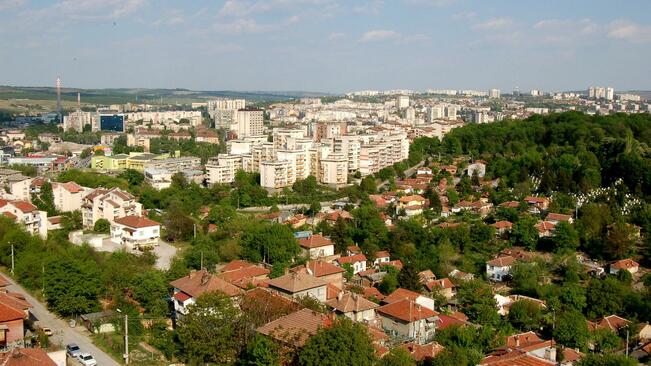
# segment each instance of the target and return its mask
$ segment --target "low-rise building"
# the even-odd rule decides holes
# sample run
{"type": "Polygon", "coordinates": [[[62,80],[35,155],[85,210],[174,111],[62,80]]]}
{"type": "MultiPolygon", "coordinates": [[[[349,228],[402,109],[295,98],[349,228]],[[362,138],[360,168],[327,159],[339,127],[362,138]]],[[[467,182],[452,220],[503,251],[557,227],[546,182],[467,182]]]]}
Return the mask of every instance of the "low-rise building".
{"type": "Polygon", "coordinates": [[[486,271],[488,279],[496,281],[503,281],[510,273],[511,268],[516,260],[513,256],[508,255],[498,257],[487,262],[486,267],[486,271]]]}
{"type": "Polygon", "coordinates": [[[160,237],[160,224],[145,217],[135,216],[125,216],[114,220],[111,225],[110,232],[111,240],[117,243],[121,244],[130,249],[137,249],[159,245],[158,244],[160,237]]]}
{"type": "Polygon", "coordinates": [[[270,280],[268,284],[269,285],[269,289],[289,298],[297,298],[299,297],[310,296],[322,302],[325,302],[327,294],[326,292],[327,282],[324,281],[312,275],[298,272],[290,272],[289,274],[270,280]]]}
{"type": "Polygon", "coordinates": [[[56,209],[61,212],[69,212],[81,210],[83,197],[91,191],[92,189],[80,186],[74,182],[60,183],[52,182],[52,188],[54,199],[54,204],[56,209]]]}
{"type": "Polygon", "coordinates": [[[330,239],[326,238],[319,234],[315,234],[308,237],[300,239],[299,242],[300,247],[303,249],[303,253],[310,259],[314,259],[328,257],[334,255],[334,243],[330,239]]]}
{"type": "Polygon", "coordinates": [[[360,295],[350,292],[340,292],[336,298],[327,301],[326,305],[330,308],[337,314],[347,317],[356,322],[363,322],[361,321],[369,322],[375,319],[376,317],[375,309],[379,307],[379,305],[366,299],[360,295]]]}
{"type": "Polygon", "coordinates": [[[198,271],[193,270],[186,276],[171,282],[170,284],[173,288],[173,293],[172,295],[175,312],[180,315],[186,315],[188,311],[188,306],[196,303],[196,299],[203,294],[218,291],[230,297],[238,296],[242,294],[242,290],[215,275],[210,273],[205,269],[198,271]]]}
{"type": "Polygon", "coordinates": [[[420,344],[427,343],[433,339],[436,325],[433,319],[438,313],[411,300],[407,299],[403,299],[380,307],[375,310],[382,322],[382,326],[388,333],[406,340],[412,340],[420,344]]]}
{"type": "Polygon", "coordinates": [[[336,263],[343,268],[345,264],[350,264],[353,269],[353,274],[356,274],[360,272],[366,271],[367,265],[367,257],[363,254],[355,254],[357,255],[346,256],[336,259],[336,263]]]}

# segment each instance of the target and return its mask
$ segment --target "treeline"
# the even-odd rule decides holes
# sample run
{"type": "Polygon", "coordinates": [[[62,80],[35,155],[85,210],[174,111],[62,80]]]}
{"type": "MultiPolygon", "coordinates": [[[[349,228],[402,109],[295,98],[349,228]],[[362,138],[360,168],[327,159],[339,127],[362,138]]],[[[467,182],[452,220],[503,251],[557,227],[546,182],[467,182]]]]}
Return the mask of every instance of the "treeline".
{"type": "Polygon", "coordinates": [[[619,114],[608,116],[592,116],[577,112],[566,112],[561,114],[535,115],[523,121],[506,121],[484,125],[473,124],[453,130],[445,136],[442,146],[443,152],[456,155],[467,154],[475,158],[489,160],[488,176],[504,178],[510,187],[525,181],[534,176],[540,179],[538,191],[548,193],[553,191],[570,192],[587,192],[592,189],[609,185],[621,178],[630,192],[647,197],[651,194],[651,163],[649,147],[651,143],[651,114],[619,114]]]}

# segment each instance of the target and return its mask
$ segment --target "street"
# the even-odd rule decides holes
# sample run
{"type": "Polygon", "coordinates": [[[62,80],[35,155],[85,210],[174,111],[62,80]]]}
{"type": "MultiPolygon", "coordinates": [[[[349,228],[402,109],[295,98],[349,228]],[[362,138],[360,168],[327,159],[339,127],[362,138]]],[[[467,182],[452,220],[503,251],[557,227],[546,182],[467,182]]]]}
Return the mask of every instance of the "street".
{"type": "Polygon", "coordinates": [[[13,292],[18,292],[24,295],[26,300],[33,306],[30,310],[33,318],[38,321],[41,327],[48,327],[52,329],[53,334],[50,338],[51,344],[61,344],[63,348],[68,343],[76,343],[83,352],[87,352],[94,356],[99,366],[104,366],[109,365],[116,366],[121,365],[94,345],[91,340],[86,334],[82,333],[86,329],[78,324],[76,328],[70,328],[67,321],[60,319],[54,314],[48,311],[45,305],[40,303],[11,278],[7,276],[3,276],[12,284],[6,288],[13,292]]]}

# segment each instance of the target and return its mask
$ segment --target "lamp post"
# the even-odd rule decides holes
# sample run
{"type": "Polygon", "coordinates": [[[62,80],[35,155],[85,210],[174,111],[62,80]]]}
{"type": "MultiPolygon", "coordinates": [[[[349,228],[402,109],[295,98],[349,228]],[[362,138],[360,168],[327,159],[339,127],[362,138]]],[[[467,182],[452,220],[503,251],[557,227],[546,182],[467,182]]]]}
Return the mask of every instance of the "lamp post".
{"type": "MultiPolygon", "coordinates": [[[[129,359],[128,330],[128,316],[125,312],[124,317],[124,328],[125,334],[124,336],[125,352],[123,356],[125,362],[125,366],[129,364],[129,359]]],[[[117,309],[116,308],[117,312],[122,313],[121,309],[117,309]]]]}

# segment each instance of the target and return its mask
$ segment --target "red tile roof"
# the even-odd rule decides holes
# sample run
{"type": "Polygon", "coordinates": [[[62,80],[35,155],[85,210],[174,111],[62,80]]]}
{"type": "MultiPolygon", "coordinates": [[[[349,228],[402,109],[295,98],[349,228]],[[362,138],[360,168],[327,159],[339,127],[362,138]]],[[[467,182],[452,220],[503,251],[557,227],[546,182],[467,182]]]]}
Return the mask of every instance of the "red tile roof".
{"type": "Polygon", "coordinates": [[[419,195],[409,195],[411,196],[407,196],[401,197],[399,201],[402,203],[408,203],[413,201],[424,202],[427,200],[423,197],[419,195]]]}
{"type": "Polygon", "coordinates": [[[390,258],[390,253],[387,251],[379,251],[375,253],[375,258],[390,258]]]}
{"type": "Polygon", "coordinates": [[[502,354],[487,356],[480,362],[479,366],[545,366],[556,365],[556,363],[551,361],[545,360],[528,354],[523,351],[515,350],[510,352],[506,352],[502,354]]]}
{"type": "Polygon", "coordinates": [[[449,278],[442,278],[444,279],[433,280],[429,281],[425,286],[431,291],[435,288],[446,289],[450,289],[454,288],[454,285],[449,278]]]}
{"type": "Polygon", "coordinates": [[[510,256],[501,256],[491,260],[486,263],[488,264],[497,267],[501,267],[512,266],[513,264],[516,260],[515,258],[509,255],[510,256]]]}
{"type": "Polygon", "coordinates": [[[306,269],[309,269],[312,273],[313,276],[317,277],[321,277],[330,275],[338,273],[342,273],[346,271],[343,268],[324,261],[311,261],[306,264],[306,269]]]}
{"type": "Polygon", "coordinates": [[[0,303],[0,323],[5,322],[22,319],[24,319],[26,316],[25,312],[15,308],[11,306],[0,303]]]}
{"type": "Polygon", "coordinates": [[[28,202],[24,201],[12,201],[11,204],[24,213],[25,213],[31,212],[37,210],[36,206],[28,202]]]}
{"type": "Polygon", "coordinates": [[[339,295],[333,299],[327,301],[326,305],[342,313],[355,312],[359,312],[374,309],[380,306],[373,302],[366,299],[362,296],[351,292],[337,294],[339,295]]]}
{"type": "Polygon", "coordinates": [[[368,299],[372,297],[379,301],[382,301],[385,297],[377,288],[373,287],[367,287],[363,289],[363,296],[368,299]]]}
{"type": "Polygon", "coordinates": [[[121,218],[115,219],[115,222],[119,224],[133,228],[142,228],[156,226],[160,226],[160,223],[149,219],[145,217],[142,217],[133,215],[131,216],[126,216],[121,218]]]}
{"type": "Polygon", "coordinates": [[[604,317],[597,325],[597,326],[601,328],[605,328],[609,329],[613,331],[617,331],[630,323],[630,321],[624,318],[620,317],[616,315],[612,315],[604,317]]]}
{"type": "Polygon", "coordinates": [[[444,350],[443,346],[436,342],[432,342],[427,344],[421,345],[413,342],[409,342],[402,345],[399,347],[405,348],[411,355],[414,360],[418,362],[421,362],[427,359],[433,359],[437,355],[444,350]]]}
{"type": "Polygon", "coordinates": [[[633,268],[639,267],[639,263],[636,262],[629,258],[625,259],[619,260],[611,264],[611,268],[620,269],[625,269],[627,270],[633,268]]]}
{"type": "Polygon", "coordinates": [[[498,221],[491,225],[498,229],[511,229],[513,225],[510,221],[498,221]]]}
{"type": "Polygon", "coordinates": [[[283,316],[258,328],[257,332],[271,337],[282,342],[298,348],[302,347],[307,341],[313,335],[321,328],[330,326],[331,320],[325,315],[309,309],[302,309],[290,314],[283,316]]]}
{"type": "Polygon", "coordinates": [[[234,270],[248,267],[255,266],[255,264],[249,262],[244,260],[234,260],[224,265],[221,269],[222,272],[225,272],[234,270]]]}
{"type": "Polygon", "coordinates": [[[273,279],[268,282],[270,287],[274,287],[290,293],[294,293],[327,285],[326,282],[314,276],[307,274],[293,272],[273,279]]]}
{"type": "Polygon", "coordinates": [[[307,238],[299,239],[299,245],[304,248],[308,249],[317,248],[334,245],[332,241],[318,234],[314,234],[307,238]]]}
{"type": "Polygon", "coordinates": [[[176,293],[175,293],[173,297],[178,300],[182,303],[191,298],[191,296],[181,291],[176,293]]]}
{"type": "Polygon", "coordinates": [[[383,315],[403,321],[408,323],[432,317],[439,315],[440,314],[410,300],[406,299],[385,305],[376,309],[377,312],[383,315]]]}
{"type": "Polygon", "coordinates": [[[241,294],[242,292],[239,288],[214,275],[210,274],[207,270],[204,269],[200,271],[192,272],[187,276],[181,278],[171,282],[170,284],[174,287],[196,298],[205,293],[219,291],[231,297],[241,294]]]}
{"type": "Polygon", "coordinates": [[[42,348],[27,348],[17,349],[17,348],[5,353],[0,353],[0,365],[5,366],[57,366],[57,365],[42,348]]]}
{"type": "Polygon", "coordinates": [[[384,262],[380,264],[383,266],[390,266],[395,267],[398,271],[402,270],[403,266],[403,263],[399,260],[392,260],[394,261],[384,262]]]}
{"type": "Polygon", "coordinates": [[[563,221],[567,222],[571,220],[569,219],[572,219],[572,215],[561,214],[557,213],[549,213],[546,218],[546,220],[551,221],[563,221]]]}
{"type": "Polygon", "coordinates": [[[250,280],[257,277],[263,277],[267,275],[271,272],[270,270],[262,267],[256,266],[250,266],[248,267],[242,268],[224,272],[219,273],[217,276],[227,281],[232,283],[236,281],[245,280],[243,279],[250,280]]]}
{"type": "Polygon", "coordinates": [[[392,303],[400,301],[407,299],[414,301],[422,294],[407,289],[399,288],[384,298],[382,302],[388,303],[392,303]]]}
{"type": "Polygon", "coordinates": [[[352,264],[358,262],[363,262],[367,261],[367,258],[362,254],[354,254],[356,255],[341,257],[335,260],[342,265],[348,263],[352,264]]]}
{"type": "Polygon", "coordinates": [[[83,191],[83,187],[74,182],[68,182],[64,183],[59,183],[60,186],[64,189],[71,193],[78,193],[82,191],[83,191]]]}
{"type": "Polygon", "coordinates": [[[540,233],[544,233],[548,231],[553,231],[556,225],[551,222],[545,221],[541,221],[535,225],[535,227],[540,233]]]}

